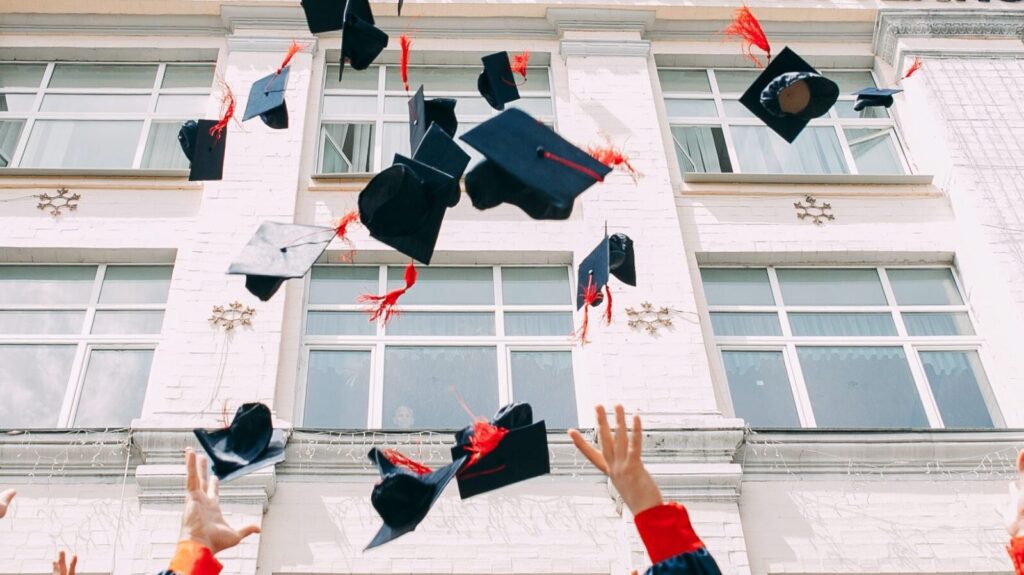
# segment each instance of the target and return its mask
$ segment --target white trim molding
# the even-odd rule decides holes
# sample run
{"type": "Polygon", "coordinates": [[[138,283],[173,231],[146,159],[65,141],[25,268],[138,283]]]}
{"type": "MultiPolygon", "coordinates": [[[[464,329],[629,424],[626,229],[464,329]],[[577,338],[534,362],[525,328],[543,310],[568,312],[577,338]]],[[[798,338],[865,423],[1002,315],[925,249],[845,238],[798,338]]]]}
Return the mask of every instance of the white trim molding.
{"type": "Polygon", "coordinates": [[[1017,38],[1024,40],[1024,12],[1016,10],[982,11],[960,10],[883,10],[879,14],[876,24],[873,45],[874,53],[891,65],[894,64],[899,39],[905,37],[1017,38]]]}

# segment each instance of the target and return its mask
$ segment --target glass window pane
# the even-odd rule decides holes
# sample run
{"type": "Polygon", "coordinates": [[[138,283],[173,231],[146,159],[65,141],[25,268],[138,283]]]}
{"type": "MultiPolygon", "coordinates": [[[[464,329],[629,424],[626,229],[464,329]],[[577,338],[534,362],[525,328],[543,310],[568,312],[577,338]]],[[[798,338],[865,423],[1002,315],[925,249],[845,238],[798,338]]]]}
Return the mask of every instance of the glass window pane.
{"type": "Polygon", "coordinates": [[[726,117],[733,118],[752,118],[757,117],[738,100],[732,99],[723,99],[723,109],[726,117]]]}
{"type": "Polygon", "coordinates": [[[368,421],[370,368],[371,364],[371,351],[310,351],[306,387],[303,426],[309,428],[366,429],[368,421]]]}
{"type": "Polygon", "coordinates": [[[783,300],[786,305],[886,305],[886,300],[876,269],[777,269],[777,275],[783,300]]]}
{"type": "Polygon", "coordinates": [[[900,154],[894,140],[894,131],[890,128],[877,129],[846,129],[845,133],[859,172],[863,174],[897,175],[905,173],[900,158],[900,154]]]}
{"type": "Polygon", "coordinates": [[[393,318],[386,328],[386,335],[393,336],[493,336],[495,332],[494,314],[489,312],[478,313],[464,312],[405,312],[393,318]]]}
{"type": "Polygon", "coordinates": [[[801,426],[782,352],[776,351],[723,351],[722,356],[734,410],[737,417],[743,418],[751,427],[770,428],[797,428],[801,426]]]}
{"type": "Polygon", "coordinates": [[[760,71],[750,70],[715,70],[715,74],[718,87],[720,93],[737,93],[741,94],[745,92],[757,77],[760,71]]]}
{"type": "Polygon", "coordinates": [[[566,267],[503,267],[501,271],[502,275],[502,297],[505,305],[567,305],[572,303],[568,272],[566,267]]]}
{"type": "MultiPolygon", "coordinates": [[[[488,267],[460,267],[456,268],[432,267],[418,267],[418,277],[415,289],[411,290],[402,296],[402,303],[409,305],[429,304],[434,305],[492,305],[494,301],[493,270],[488,267]]],[[[405,267],[388,266],[388,291],[403,287],[405,267]]]]}
{"type": "Polygon", "coordinates": [[[571,351],[511,351],[510,363],[513,392],[513,401],[530,403],[533,410],[535,420],[545,420],[547,429],[566,429],[576,427],[578,423],[571,351]]]}
{"type": "Polygon", "coordinates": [[[748,313],[712,312],[711,317],[714,333],[719,336],[783,336],[777,313],[748,313]]]}
{"type": "Polygon", "coordinates": [[[132,311],[110,310],[97,310],[95,314],[91,333],[104,335],[111,334],[161,334],[164,311],[132,311]]]}
{"type": "Polygon", "coordinates": [[[379,71],[378,66],[372,66],[362,71],[355,70],[350,66],[346,67],[343,81],[339,80],[339,66],[336,64],[327,65],[325,89],[364,90],[371,90],[376,91],[378,87],[378,79],[379,71]]]}
{"type": "MultiPolygon", "coordinates": [[[[410,87],[414,90],[421,84],[425,85],[429,90],[426,97],[432,97],[432,93],[455,91],[477,92],[477,79],[481,71],[474,67],[443,67],[409,66],[408,73],[410,87]]],[[[405,91],[401,79],[399,66],[387,66],[385,90],[396,90],[405,91]]],[[[542,73],[537,73],[537,82],[541,83],[541,76],[546,76],[546,68],[542,73]]],[[[528,77],[533,78],[535,70],[530,68],[528,77]]]]}
{"type": "Polygon", "coordinates": [[[456,141],[460,146],[470,157],[470,161],[467,167],[467,172],[479,163],[485,159],[483,155],[474,148],[470,146],[460,139],[458,137],[478,126],[480,123],[470,122],[464,122],[460,120],[456,134],[456,141]]]}
{"type": "Polygon", "coordinates": [[[0,334],[80,334],[84,323],[85,311],[49,311],[0,311],[0,334]]]}
{"type": "Polygon", "coordinates": [[[90,354],[86,375],[74,423],[75,427],[128,427],[134,419],[141,415],[153,354],[153,350],[93,350],[90,354]]]}
{"type": "Polygon", "coordinates": [[[375,335],[376,331],[375,323],[369,321],[366,312],[341,312],[311,311],[307,314],[306,335],[375,335]]]}
{"type": "Polygon", "coordinates": [[[167,65],[162,83],[162,89],[183,88],[210,88],[213,84],[215,69],[215,65],[212,63],[201,65],[167,65]]]}
{"type": "Polygon", "coordinates": [[[39,88],[46,66],[45,64],[28,64],[6,63],[0,65],[0,88],[39,88]]]}
{"type": "Polygon", "coordinates": [[[12,121],[0,121],[0,168],[7,167],[11,164],[15,150],[17,146],[24,123],[24,120],[14,120],[12,121]]]}
{"type": "Polygon", "coordinates": [[[412,154],[410,148],[409,127],[407,123],[403,123],[389,122],[384,124],[382,146],[382,167],[388,167],[392,165],[396,154],[400,154],[410,158],[412,154]]]}
{"type": "Polygon", "coordinates": [[[706,70],[658,70],[658,74],[661,87],[663,93],[681,92],[696,93],[710,93],[710,83],[706,70]]]}
{"type": "Polygon", "coordinates": [[[377,96],[329,95],[324,97],[324,106],[322,112],[323,117],[342,117],[348,115],[374,115],[377,111],[377,96]]]}
{"type": "Polygon", "coordinates": [[[852,118],[873,119],[888,118],[889,114],[886,108],[882,107],[872,106],[866,107],[859,111],[854,110],[855,101],[851,100],[840,100],[835,104],[834,108],[840,118],[852,118]]]}
{"type": "Polygon", "coordinates": [[[33,109],[36,96],[34,93],[16,94],[0,94],[0,112],[27,112],[33,109]]]}
{"type": "Polygon", "coordinates": [[[568,312],[504,312],[504,323],[505,335],[512,336],[573,336],[574,328],[572,321],[572,314],[568,312]]]}
{"type": "Polygon", "coordinates": [[[841,94],[851,94],[865,88],[872,88],[877,87],[870,72],[866,70],[856,71],[845,71],[825,70],[820,72],[839,86],[841,94]]]}
{"type": "Polygon", "coordinates": [[[196,115],[200,116],[204,114],[209,100],[209,96],[205,94],[196,95],[190,94],[173,94],[159,96],[156,108],[156,114],[174,114],[186,116],[196,115]]]}
{"type": "Polygon", "coordinates": [[[945,427],[950,428],[983,428],[990,429],[995,427],[981,388],[988,388],[988,382],[978,354],[974,351],[923,351],[919,353],[926,375],[945,427]]]}
{"type": "Polygon", "coordinates": [[[40,111],[49,112],[88,113],[145,113],[149,108],[150,95],[103,94],[47,94],[43,99],[40,111]]]}
{"type": "Polygon", "coordinates": [[[0,266],[0,304],[83,304],[89,302],[97,270],[96,266],[25,266],[0,266]]]}
{"type": "Polygon", "coordinates": [[[926,313],[903,313],[903,319],[909,336],[973,336],[975,332],[968,314],[964,312],[928,312],[926,313]]]}
{"type": "Polygon", "coordinates": [[[898,305],[962,305],[963,302],[950,269],[946,268],[930,269],[886,269],[886,271],[898,305]]]}
{"type": "Polygon", "coordinates": [[[67,388],[76,349],[75,345],[0,345],[0,389],[4,389],[4,400],[0,402],[0,429],[43,428],[54,428],[58,423],[58,417],[67,388]]]}
{"type": "Polygon", "coordinates": [[[798,347],[797,352],[817,425],[821,428],[925,428],[929,425],[903,349],[899,347],[798,347]]]}
{"type": "Polygon", "coordinates": [[[124,169],[131,168],[142,127],[143,121],[39,120],[34,124],[21,165],[23,167],[46,168],[93,168],[124,169]]]}
{"type": "Polygon", "coordinates": [[[774,305],[774,300],[768,278],[767,270],[763,268],[746,269],[742,268],[701,268],[700,271],[707,300],[709,305],[774,305]]]}
{"type": "Polygon", "coordinates": [[[374,125],[370,123],[351,124],[347,123],[332,123],[322,125],[322,154],[321,173],[366,173],[371,170],[373,159],[374,139],[374,125]]]}
{"type": "Polygon", "coordinates": [[[839,174],[848,172],[836,132],[832,127],[807,127],[791,145],[765,126],[733,126],[731,130],[736,151],[743,172],[750,173],[781,174],[839,174]]]}
{"type": "Polygon", "coordinates": [[[171,266],[108,266],[103,281],[99,302],[103,304],[159,304],[166,303],[171,279],[172,270],[171,266]]]}
{"type": "MultiPolygon", "coordinates": [[[[545,116],[549,116],[553,115],[553,108],[551,99],[546,96],[544,97],[523,97],[518,100],[508,103],[505,107],[516,108],[522,110],[535,117],[545,116]]],[[[480,101],[486,102],[484,99],[480,101]]]]}
{"type": "Polygon", "coordinates": [[[181,122],[152,122],[142,162],[142,168],[147,169],[184,170],[189,168],[189,161],[183,153],[177,139],[177,135],[181,126],[181,122]]]}
{"type": "MultiPolygon", "coordinates": [[[[492,116],[492,110],[487,102],[481,97],[470,97],[460,96],[450,98],[456,100],[456,113],[460,122],[464,117],[479,116],[492,116]]],[[[409,98],[406,96],[389,96],[385,98],[384,113],[390,115],[399,115],[404,117],[408,117],[408,102],[409,98]]]]}
{"type": "Polygon", "coordinates": [[[788,317],[794,336],[841,337],[898,336],[891,314],[887,313],[799,313],[789,312],[788,317]]]}
{"type": "Polygon", "coordinates": [[[420,429],[451,430],[460,429],[470,424],[471,419],[460,404],[460,396],[472,413],[478,416],[489,417],[498,408],[498,396],[496,350],[492,347],[388,347],[385,352],[384,374],[383,427],[387,429],[420,429]]]}
{"type": "Polygon", "coordinates": [[[110,88],[153,89],[157,70],[157,65],[122,65],[64,64],[58,63],[55,67],[49,84],[50,88],[110,88]]]}
{"type": "Polygon", "coordinates": [[[669,117],[718,117],[718,112],[714,101],[709,99],[668,99],[665,101],[667,113],[669,117]]]}
{"type": "Polygon", "coordinates": [[[733,172],[722,128],[713,126],[672,126],[671,131],[673,142],[682,172],[721,173],[733,172]]]}
{"type": "Polygon", "coordinates": [[[379,290],[379,267],[329,266],[317,266],[312,269],[309,293],[309,304],[344,304],[349,305],[356,304],[360,294],[376,294],[379,290]]]}

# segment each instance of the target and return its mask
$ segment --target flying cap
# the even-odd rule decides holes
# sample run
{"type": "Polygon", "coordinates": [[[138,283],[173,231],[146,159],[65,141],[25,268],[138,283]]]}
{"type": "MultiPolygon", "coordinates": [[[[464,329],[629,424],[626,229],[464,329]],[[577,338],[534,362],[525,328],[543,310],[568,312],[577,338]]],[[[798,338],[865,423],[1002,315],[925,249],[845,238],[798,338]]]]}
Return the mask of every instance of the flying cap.
{"type": "Polygon", "coordinates": [[[211,432],[203,429],[195,429],[194,434],[211,461],[211,467],[216,476],[223,482],[229,481],[265,467],[284,461],[286,439],[283,430],[273,429],[271,413],[268,407],[260,403],[248,403],[239,407],[229,427],[211,432]]]}
{"type": "Polygon", "coordinates": [[[306,19],[310,32],[314,34],[339,30],[343,29],[346,0],[301,0],[301,5],[305,13],[306,19]]]}
{"type": "Polygon", "coordinates": [[[902,89],[897,89],[875,88],[869,87],[854,93],[857,97],[854,107],[854,111],[860,111],[867,107],[883,107],[888,108],[894,104],[894,95],[903,91],[902,89]]]}
{"type": "Polygon", "coordinates": [[[480,162],[466,175],[466,189],[475,207],[481,210],[492,208],[502,203],[510,203],[519,207],[534,219],[565,220],[571,215],[575,198],[595,183],[602,181],[612,169],[599,162],[520,109],[509,109],[472,129],[460,138],[486,157],[486,161],[480,162]]]}
{"type": "Polygon", "coordinates": [[[424,95],[424,87],[421,85],[412,98],[408,101],[410,134],[410,150],[416,150],[427,131],[432,124],[436,124],[453,139],[458,127],[458,123],[455,113],[456,100],[449,98],[438,98],[427,100],[424,95]]]}
{"type": "Polygon", "coordinates": [[[347,61],[355,70],[366,70],[388,44],[389,36],[376,26],[368,0],[348,0],[345,7],[339,71],[339,81],[343,80],[343,73],[347,61]]]}
{"type": "Polygon", "coordinates": [[[273,129],[286,129],[288,125],[288,113],[285,98],[290,69],[289,65],[278,71],[254,82],[250,91],[245,113],[243,117],[244,122],[258,115],[266,125],[273,129]]]}
{"type": "Polygon", "coordinates": [[[190,120],[183,123],[178,134],[178,141],[185,155],[190,160],[190,168],[189,181],[216,181],[223,179],[223,167],[226,148],[227,132],[226,127],[214,136],[211,132],[219,122],[212,120],[190,120]]]}
{"type": "Polygon", "coordinates": [[[229,267],[228,274],[246,274],[246,289],[263,301],[268,301],[287,279],[304,277],[338,232],[335,228],[281,223],[266,221],[261,224],[254,235],[229,267]]]}
{"type": "Polygon", "coordinates": [[[532,478],[550,473],[550,459],[545,421],[533,422],[531,405],[524,403],[515,403],[501,407],[489,423],[478,422],[455,433],[456,444],[452,449],[452,459],[466,457],[466,462],[459,471],[457,478],[461,498],[465,499],[532,478]]]}
{"type": "Polygon", "coordinates": [[[447,207],[455,207],[461,198],[461,186],[460,181],[470,161],[470,156],[438,124],[434,123],[429,128],[420,142],[413,155],[413,159],[446,174],[451,177],[451,181],[440,189],[444,196],[444,201],[447,207]]]}
{"type": "Polygon", "coordinates": [[[740,99],[741,103],[784,139],[791,144],[811,119],[827,114],[838,98],[840,90],[835,83],[821,75],[817,71],[787,47],[774,57],[740,99]]]}
{"type": "Polygon", "coordinates": [[[478,91],[495,110],[504,110],[504,104],[520,99],[518,88],[514,77],[508,52],[499,52],[482,57],[484,70],[477,79],[478,91]]]}

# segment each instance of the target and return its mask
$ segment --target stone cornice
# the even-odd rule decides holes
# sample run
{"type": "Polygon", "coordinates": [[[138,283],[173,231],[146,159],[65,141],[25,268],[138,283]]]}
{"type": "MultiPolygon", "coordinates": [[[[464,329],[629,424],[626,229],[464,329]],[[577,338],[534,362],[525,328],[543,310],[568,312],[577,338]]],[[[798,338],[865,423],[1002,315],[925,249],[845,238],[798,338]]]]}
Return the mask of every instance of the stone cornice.
{"type": "Polygon", "coordinates": [[[76,477],[121,477],[125,472],[126,464],[132,470],[141,460],[140,453],[134,448],[132,435],[126,430],[112,431],[40,430],[27,432],[8,432],[0,435],[0,477],[48,477],[53,478],[76,477]]]}
{"type": "Polygon", "coordinates": [[[880,12],[875,28],[873,46],[875,54],[890,64],[894,64],[898,40],[903,37],[980,38],[1018,38],[1024,40],[1024,13],[1019,10],[980,11],[962,10],[885,10],[880,12]]]}
{"type": "Polygon", "coordinates": [[[620,40],[615,41],[609,40],[562,40],[560,47],[560,54],[564,57],[579,56],[618,57],[647,57],[651,51],[651,42],[644,40],[634,40],[630,41],[620,40]]]}
{"type": "Polygon", "coordinates": [[[0,34],[18,34],[22,35],[41,34],[117,36],[222,36],[226,31],[220,19],[214,16],[197,15],[161,16],[81,14],[7,14],[0,21],[0,34]]]}
{"type": "Polygon", "coordinates": [[[606,9],[558,7],[547,8],[546,19],[559,35],[567,31],[581,30],[592,31],[598,30],[618,32],[634,31],[642,33],[655,24],[655,12],[650,10],[606,9]]]}
{"type": "MultiPolygon", "coordinates": [[[[806,22],[765,20],[762,23],[766,33],[774,45],[782,46],[788,43],[803,42],[830,43],[859,43],[866,44],[872,41],[874,26],[868,22],[806,22]]],[[[651,40],[669,40],[699,42],[722,42],[724,38],[721,32],[731,23],[726,20],[673,20],[658,20],[646,29],[645,38],[651,40]]]]}

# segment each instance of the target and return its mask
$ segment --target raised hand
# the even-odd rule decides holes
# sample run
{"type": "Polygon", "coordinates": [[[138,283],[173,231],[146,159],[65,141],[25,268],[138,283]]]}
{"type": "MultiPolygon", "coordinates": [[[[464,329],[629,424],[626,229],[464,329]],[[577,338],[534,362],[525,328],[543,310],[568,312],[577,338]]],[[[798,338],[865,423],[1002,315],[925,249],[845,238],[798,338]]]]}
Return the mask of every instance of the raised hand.
{"type": "Polygon", "coordinates": [[[12,489],[7,489],[7,490],[0,492],[0,518],[3,518],[7,513],[11,503],[16,494],[16,491],[12,489]]]}
{"type": "Polygon", "coordinates": [[[231,528],[224,519],[219,504],[219,480],[215,477],[209,477],[206,457],[197,455],[190,447],[186,452],[187,487],[180,539],[193,541],[206,547],[214,554],[237,545],[247,536],[261,532],[257,525],[250,525],[238,530],[231,528]]]}
{"type": "Polygon", "coordinates": [[[627,430],[624,411],[621,405],[615,405],[615,411],[617,427],[613,438],[603,405],[597,405],[596,410],[600,451],[589,444],[576,429],[569,430],[569,435],[580,452],[598,469],[606,474],[631,511],[635,515],[663,503],[659,489],[641,461],[642,445],[642,434],[640,418],[634,414],[632,425],[632,437],[627,430]]]}
{"type": "Polygon", "coordinates": [[[1016,537],[1024,535],[1024,451],[1018,452],[1017,462],[1018,478],[1014,481],[1010,482],[1009,487],[1011,502],[1006,514],[1006,522],[1008,531],[1011,537],[1016,537]]]}
{"type": "Polygon", "coordinates": [[[66,564],[64,551],[60,551],[59,554],[58,560],[52,562],[52,575],[75,575],[77,563],[77,555],[73,555],[71,560],[70,567],[66,564]]]}

